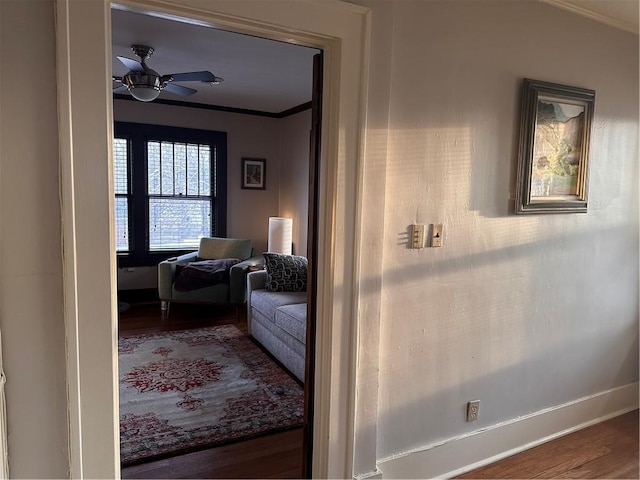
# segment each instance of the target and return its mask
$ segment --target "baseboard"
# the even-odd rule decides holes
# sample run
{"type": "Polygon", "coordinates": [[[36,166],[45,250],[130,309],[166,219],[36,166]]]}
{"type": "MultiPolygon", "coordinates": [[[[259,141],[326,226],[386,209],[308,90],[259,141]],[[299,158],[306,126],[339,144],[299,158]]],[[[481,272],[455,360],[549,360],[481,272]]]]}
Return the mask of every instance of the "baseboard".
{"type": "Polygon", "coordinates": [[[354,476],[352,480],[380,480],[383,478],[382,473],[380,470],[376,469],[375,471],[370,472],[354,476]]]}
{"type": "Polygon", "coordinates": [[[420,449],[379,461],[378,466],[384,479],[401,478],[450,478],[494,462],[564,435],[628,412],[638,408],[638,393],[639,383],[634,383],[616,388],[537,412],[473,432],[430,445],[420,449]]]}
{"type": "Polygon", "coordinates": [[[139,304],[159,303],[158,292],[158,288],[147,288],[143,289],[118,290],[118,300],[123,302],[139,304]]]}

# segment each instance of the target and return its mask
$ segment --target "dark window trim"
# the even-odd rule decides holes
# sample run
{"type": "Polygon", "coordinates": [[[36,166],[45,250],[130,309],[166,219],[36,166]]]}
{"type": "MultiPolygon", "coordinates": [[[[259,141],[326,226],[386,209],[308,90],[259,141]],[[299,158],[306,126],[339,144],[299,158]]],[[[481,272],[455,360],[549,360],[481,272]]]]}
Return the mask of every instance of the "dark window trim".
{"type": "Polygon", "coordinates": [[[149,251],[148,213],[147,174],[146,142],[156,140],[173,142],[215,145],[216,158],[212,160],[212,169],[216,168],[215,183],[211,185],[212,199],[212,234],[219,237],[226,237],[227,215],[227,133],[223,132],[127,122],[115,122],[114,137],[125,138],[129,141],[129,172],[130,192],[129,219],[130,251],[117,253],[119,267],[154,266],[164,259],[192,251],[188,250],[149,251]]]}

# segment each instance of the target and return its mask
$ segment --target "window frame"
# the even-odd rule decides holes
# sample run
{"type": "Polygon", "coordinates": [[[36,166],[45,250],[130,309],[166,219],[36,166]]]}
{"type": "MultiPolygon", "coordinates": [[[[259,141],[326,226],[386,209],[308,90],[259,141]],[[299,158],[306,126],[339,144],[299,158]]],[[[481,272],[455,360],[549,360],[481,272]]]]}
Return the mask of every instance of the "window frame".
{"type": "Polygon", "coordinates": [[[147,142],[152,141],[207,145],[211,146],[211,228],[212,236],[226,237],[227,203],[227,132],[213,131],[170,126],[116,121],[114,125],[114,138],[124,138],[128,141],[129,204],[128,211],[129,233],[129,251],[117,252],[118,267],[131,267],[154,266],[168,257],[175,256],[194,251],[193,249],[175,250],[149,250],[149,199],[157,196],[148,194],[148,173],[147,142]]]}
{"type": "MultiPolygon", "coordinates": [[[[114,136],[113,148],[115,157],[115,140],[118,139],[123,139],[126,143],[126,155],[127,153],[126,164],[127,173],[126,186],[127,190],[126,193],[119,193],[114,190],[114,222],[115,220],[115,201],[119,198],[124,198],[127,202],[127,229],[129,249],[125,251],[118,251],[116,247],[116,252],[118,255],[123,254],[128,255],[131,251],[131,217],[130,213],[132,201],[131,196],[131,173],[132,169],[131,164],[131,141],[126,138],[114,136]]],[[[115,178],[115,159],[114,157],[114,170],[113,174],[115,178]]]]}

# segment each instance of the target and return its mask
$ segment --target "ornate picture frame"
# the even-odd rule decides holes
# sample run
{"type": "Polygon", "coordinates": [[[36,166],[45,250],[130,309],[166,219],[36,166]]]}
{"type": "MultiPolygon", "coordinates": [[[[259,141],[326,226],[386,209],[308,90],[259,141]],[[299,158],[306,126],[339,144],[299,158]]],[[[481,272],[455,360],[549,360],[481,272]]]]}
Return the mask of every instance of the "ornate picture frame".
{"type": "Polygon", "coordinates": [[[242,174],[241,189],[266,190],[266,159],[250,158],[242,158],[242,166],[241,168],[242,174]]]}
{"type": "Polygon", "coordinates": [[[587,213],[588,178],[588,160],[590,136],[595,100],[595,91],[583,88],[562,85],[524,78],[522,89],[522,102],[515,214],[565,213],[587,213]]]}

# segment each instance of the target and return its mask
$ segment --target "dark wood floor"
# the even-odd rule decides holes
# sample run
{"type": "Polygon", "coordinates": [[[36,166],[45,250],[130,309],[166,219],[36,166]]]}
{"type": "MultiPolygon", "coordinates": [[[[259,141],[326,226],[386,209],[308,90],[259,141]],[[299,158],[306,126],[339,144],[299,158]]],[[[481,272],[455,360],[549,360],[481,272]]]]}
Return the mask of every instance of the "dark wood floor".
{"type": "Polygon", "coordinates": [[[246,312],[244,308],[240,309],[238,318],[236,309],[232,307],[190,304],[172,304],[169,317],[162,312],[158,303],[150,303],[138,304],[132,303],[129,309],[120,314],[119,325],[119,333],[120,337],[146,333],[151,333],[228,324],[232,323],[237,325],[240,330],[247,334],[246,312]]]}
{"type": "Polygon", "coordinates": [[[638,409],[632,412],[554,440],[482,468],[473,471],[456,478],[473,479],[562,479],[566,478],[581,479],[639,479],[639,444],[638,409]]]}
{"type": "Polygon", "coordinates": [[[122,479],[171,479],[246,478],[279,478],[286,479],[301,478],[302,466],[302,428],[277,434],[261,437],[250,440],[170,458],[122,468],[122,479]]]}
{"type": "MultiPolygon", "coordinates": [[[[121,473],[123,479],[176,479],[189,478],[194,479],[217,478],[300,478],[302,474],[302,428],[281,432],[227,445],[123,468],[121,473]]],[[[179,304],[172,305],[168,320],[160,311],[159,304],[131,304],[131,307],[120,315],[119,328],[119,336],[129,336],[144,333],[152,333],[227,324],[233,323],[247,335],[246,312],[241,309],[239,320],[234,308],[179,304]]]]}

